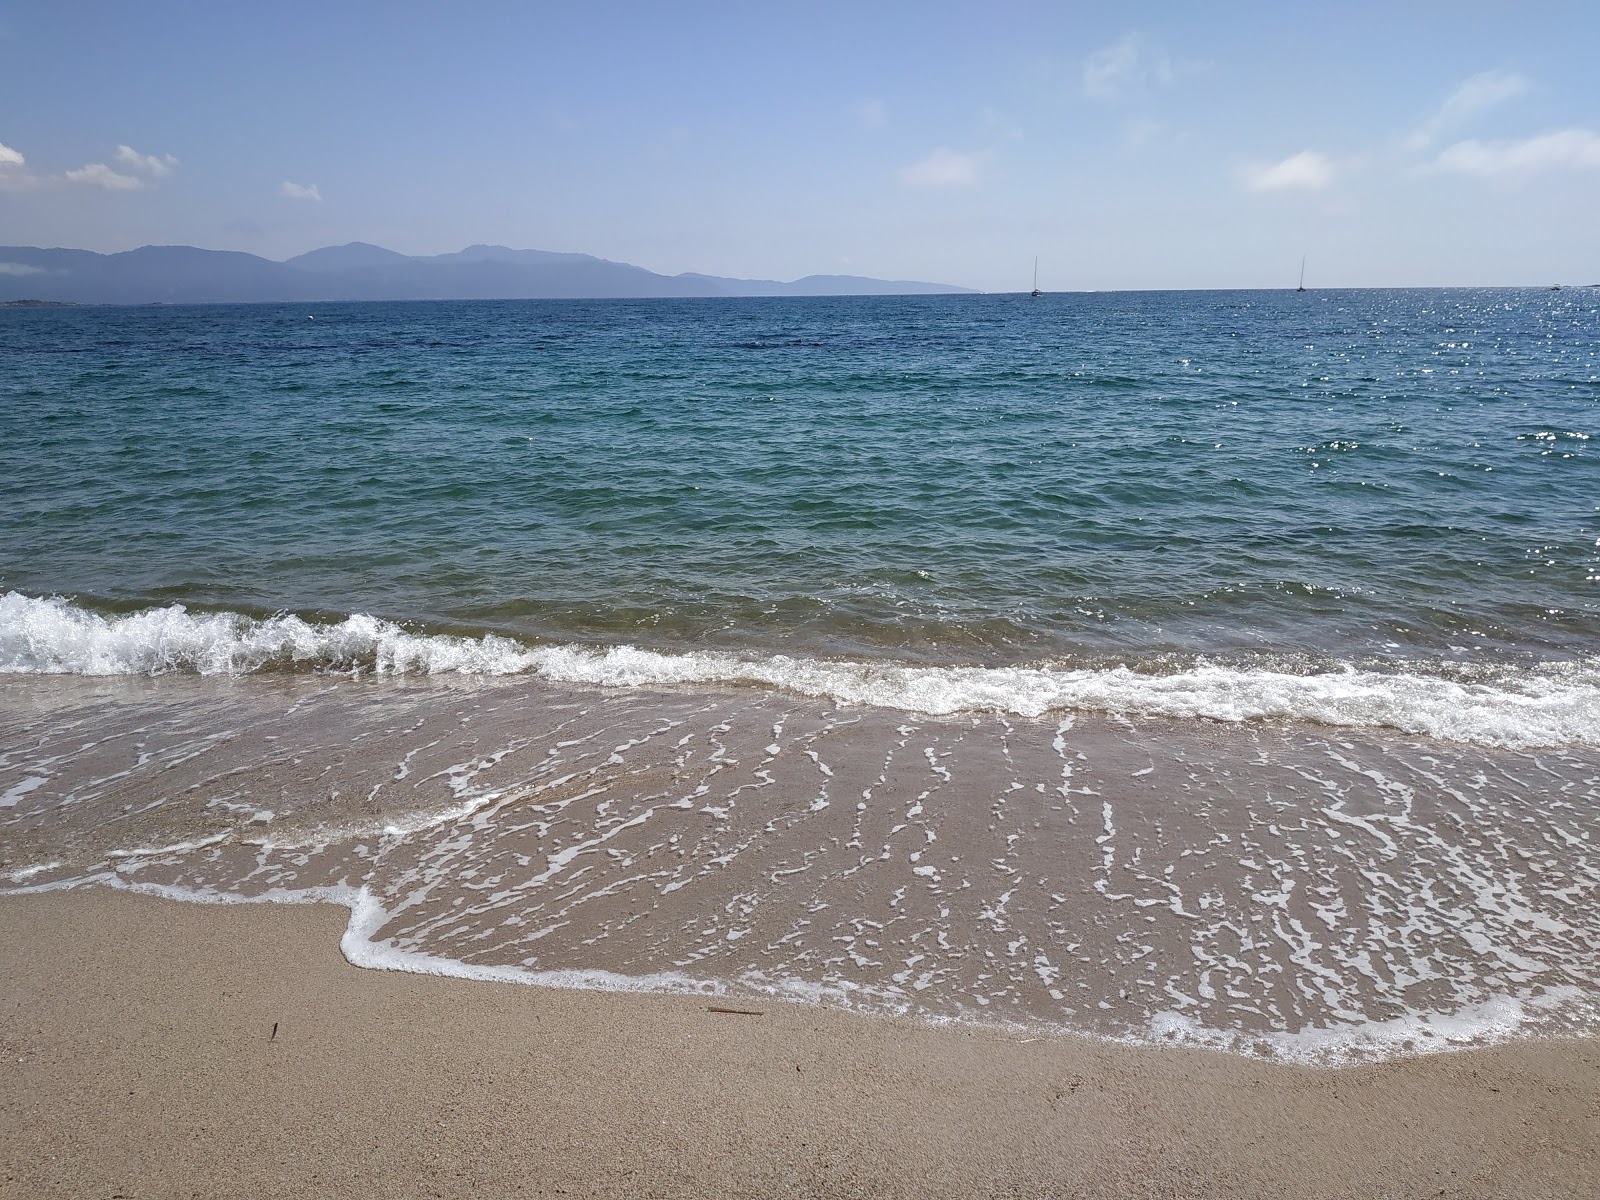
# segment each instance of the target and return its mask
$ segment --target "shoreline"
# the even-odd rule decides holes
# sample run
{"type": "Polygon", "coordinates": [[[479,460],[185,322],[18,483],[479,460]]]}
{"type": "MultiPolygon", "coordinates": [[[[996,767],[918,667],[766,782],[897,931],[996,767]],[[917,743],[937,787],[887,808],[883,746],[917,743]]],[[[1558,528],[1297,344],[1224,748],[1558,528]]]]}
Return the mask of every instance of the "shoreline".
{"type": "Polygon", "coordinates": [[[715,1013],[716,998],[576,992],[357,969],[338,954],[345,910],[331,906],[195,905],[98,889],[0,898],[0,1057],[8,1137],[0,1145],[0,1179],[26,1196],[798,1195],[1583,1196],[1600,1170],[1600,1038],[1530,1041],[1332,1069],[1279,1065],[1190,1048],[1134,1048],[1067,1036],[1042,1037],[777,1003],[724,1005],[763,1014],[715,1013]]]}
{"type": "Polygon", "coordinates": [[[907,717],[748,691],[572,690],[524,679],[463,686],[401,680],[353,687],[287,675],[251,688],[226,680],[49,679],[7,684],[1,743],[28,747],[0,770],[0,872],[33,889],[87,881],[108,870],[124,885],[175,895],[314,898],[359,883],[372,904],[351,961],[420,954],[451,961],[450,974],[723,981],[729,994],[853,995],[861,1007],[1137,1040],[1257,1043],[1289,1058],[1357,1057],[1508,1032],[1557,1037],[1594,1032],[1595,912],[1581,900],[1594,886],[1592,810],[1547,783],[1593,773],[1593,754],[1493,751],[1265,727],[1239,731],[1186,723],[907,717]]]}

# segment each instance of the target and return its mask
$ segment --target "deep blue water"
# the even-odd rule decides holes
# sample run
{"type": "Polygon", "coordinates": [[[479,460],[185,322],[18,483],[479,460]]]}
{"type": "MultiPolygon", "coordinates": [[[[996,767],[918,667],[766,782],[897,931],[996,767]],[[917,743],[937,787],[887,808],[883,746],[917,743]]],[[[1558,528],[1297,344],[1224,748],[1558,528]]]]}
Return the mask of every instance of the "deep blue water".
{"type": "Polygon", "coordinates": [[[330,616],[363,611],[435,629],[504,631],[533,640],[707,647],[953,663],[1159,661],[1163,655],[1567,659],[1594,653],[1600,622],[1600,291],[1573,289],[1091,294],[1045,296],[146,307],[0,311],[0,588],[122,611],[178,601],[195,608],[330,616]]]}

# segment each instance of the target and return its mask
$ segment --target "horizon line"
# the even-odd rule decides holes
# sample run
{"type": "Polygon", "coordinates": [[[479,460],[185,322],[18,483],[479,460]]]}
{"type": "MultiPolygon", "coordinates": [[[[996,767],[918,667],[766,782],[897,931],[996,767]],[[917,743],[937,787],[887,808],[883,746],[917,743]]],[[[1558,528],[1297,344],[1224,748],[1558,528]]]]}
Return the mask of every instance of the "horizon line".
{"type": "MultiPolygon", "coordinates": [[[[226,249],[175,242],[151,242],[120,250],[100,251],[71,246],[32,246],[13,244],[10,249],[71,251],[106,257],[152,249],[189,249],[218,254],[237,254],[280,265],[320,250],[367,246],[413,261],[444,257],[478,247],[521,253],[549,254],[585,258],[598,263],[637,270],[666,279],[677,279],[686,276],[757,283],[764,282],[791,284],[810,278],[851,278],[883,283],[916,283],[960,290],[944,295],[1029,295],[1029,288],[992,290],[934,280],[906,278],[886,279],[878,276],[816,271],[787,280],[770,277],[718,275],[697,269],[670,273],[582,251],[550,250],[534,247],[517,247],[497,242],[472,242],[457,250],[426,254],[410,254],[356,238],[347,242],[326,244],[277,260],[250,251],[226,249]]],[[[1559,290],[1600,288],[1600,283],[1555,283],[1354,284],[1326,285],[1304,289],[1308,292],[1373,290],[1528,289],[1559,290]]],[[[1297,291],[1295,284],[1263,286],[1231,285],[1106,287],[1045,289],[1042,295],[1156,292],[1297,291]]],[[[750,299],[781,297],[529,297],[509,296],[477,298],[484,300],[553,299],[750,299]]],[[[82,302],[67,302],[82,306],[139,306],[158,302],[82,302]]],[[[427,302],[421,298],[411,300],[305,301],[311,303],[427,302]]],[[[249,303],[300,303],[296,301],[197,301],[172,304],[249,303]]],[[[15,305],[21,300],[0,302],[15,305]]],[[[439,297],[439,301],[461,298],[439,297]]],[[[817,296],[788,298],[828,298],[817,296]]]]}
{"type": "MultiPolygon", "coordinates": [[[[31,308],[266,307],[344,306],[382,304],[441,304],[528,303],[550,304],[612,302],[645,303],[868,301],[910,300],[927,301],[955,301],[983,298],[1073,296],[1167,294],[1252,293],[1302,293],[1298,287],[1283,285],[1271,287],[1177,287],[1062,289],[1034,296],[1027,290],[989,292],[976,289],[942,293],[821,294],[786,296],[711,295],[707,296],[581,296],[421,297],[401,299],[214,300],[208,301],[62,301],[28,297],[0,301],[0,308],[18,309],[31,308]]],[[[1529,284],[1359,285],[1303,289],[1305,294],[1383,291],[1600,291],[1600,282],[1585,284],[1529,284]]]]}

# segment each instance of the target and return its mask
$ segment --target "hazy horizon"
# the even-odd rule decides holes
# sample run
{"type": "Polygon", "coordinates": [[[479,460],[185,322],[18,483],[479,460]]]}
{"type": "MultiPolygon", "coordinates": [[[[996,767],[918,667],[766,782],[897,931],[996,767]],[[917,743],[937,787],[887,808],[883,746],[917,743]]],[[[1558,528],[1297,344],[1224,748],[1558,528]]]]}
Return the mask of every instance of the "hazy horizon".
{"type": "MultiPolygon", "coordinates": [[[[732,281],[793,283],[809,278],[854,278],[879,283],[896,282],[938,285],[950,289],[923,293],[886,293],[891,296],[923,295],[944,297],[1021,294],[1030,290],[1029,279],[1018,285],[987,290],[952,284],[947,280],[924,278],[913,280],[889,280],[848,271],[815,271],[788,279],[709,276],[705,277],[732,281]]],[[[1553,282],[1563,288],[1583,289],[1600,288],[1600,280],[1574,279],[1555,281],[1534,280],[1518,282],[1406,283],[1323,285],[1312,282],[1306,287],[1307,291],[1470,289],[1494,288],[1548,290],[1553,282]]],[[[1186,291],[1282,291],[1296,289],[1297,277],[1286,281],[1256,285],[1225,285],[1094,287],[1062,287],[1052,289],[1044,294],[1186,291]]],[[[547,247],[519,247],[488,243],[475,243],[430,255],[407,255],[413,260],[447,259],[453,254],[484,246],[520,253],[531,251],[592,258],[597,261],[625,267],[639,265],[609,259],[580,250],[553,250],[547,247]]],[[[114,250],[96,250],[91,252],[108,256],[140,250],[193,249],[221,253],[254,253],[225,247],[207,247],[178,243],[146,243],[114,250]]],[[[320,246],[283,258],[255,255],[279,265],[292,265],[295,260],[319,250],[342,249],[352,245],[370,245],[380,249],[389,248],[358,240],[336,246],[320,246]]],[[[774,298],[764,293],[753,296],[736,295],[688,297],[693,298],[774,298]]],[[[810,298],[839,298],[850,293],[818,293],[810,298]]],[[[88,247],[29,247],[51,250],[84,250],[88,247]]],[[[94,305],[120,302],[91,300],[80,303],[94,305]]],[[[259,301],[263,303],[301,303],[295,301],[259,301]]],[[[374,297],[367,302],[384,302],[382,298],[374,297]]],[[[651,297],[633,296],[618,298],[645,299],[651,297]]],[[[540,298],[507,296],[502,299],[540,298]]],[[[695,272],[682,272],[678,275],[704,274],[695,272]]],[[[657,272],[665,278],[678,277],[657,272]]],[[[1,274],[7,264],[0,263],[1,274]]]]}
{"type": "Polygon", "coordinates": [[[1017,3],[981,15],[959,6],[819,6],[799,15],[704,4],[670,12],[619,3],[538,14],[503,5],[450,16],[417,5],[329,12],[296,3],[265,13],[102,5],[67,15],[37,1],[0,9],[0,241],[115,252],[151,245],[192,245],[283,259],[360,240],[414,256],[485,244],[586,254],[660,273],[780,280],[830,274],[935,282],[993,292],[1027,289],[1036,256],[1045,291],[1292,287],[1306,257],[1308,287],[1590,284],[1600,276],[1591,216],[1600,202],[1600,92],[1585,54],[1600,32],[1600,13],[1564,2],[1512,14],[1490,4],[1357,5],[1333,18],[1249,3],[1216,13],[1157,3],[1134,17],[1017,3]]]}

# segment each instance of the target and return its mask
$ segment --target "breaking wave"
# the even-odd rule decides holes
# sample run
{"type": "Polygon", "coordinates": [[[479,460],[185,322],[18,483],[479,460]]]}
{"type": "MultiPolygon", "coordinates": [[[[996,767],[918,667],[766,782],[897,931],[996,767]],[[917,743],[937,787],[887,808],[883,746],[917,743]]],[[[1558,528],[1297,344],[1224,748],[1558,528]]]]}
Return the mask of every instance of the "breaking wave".
{"type": "Polygon", "coordinates": [[[1312,671],[1202,662],[1158,673],[1130,668],[926,666],[822,660],[788,656],[746,657],[720,651],[659,652],[630,646],[530,645],[500,635],[474,637],[416,632],[368,615],[352,615],[336,623],[314,623],[290,614],[261,619],[234,613],[194,614],[177,604],[124,616],[103,616],[59,598],[41,599],[12,591],[0,596],[0,674],[151,675],[177,671],[234,677],[278,668],[385,674],[535,675],[556,682],[613,687],[689,685],[757,685],[834,701],[932,714],[995,710],[1027,717],[1073,712],[1208,719],[1228,723],[1281,718],[1348,727],[1384,727],[1453,741],[1518,748],[1600,743],[1600,666],[1590,661],[1503,670],[1476,680],[1452,679],[1422,668],[1379,671],[1350,668],[1312,671]]]}

